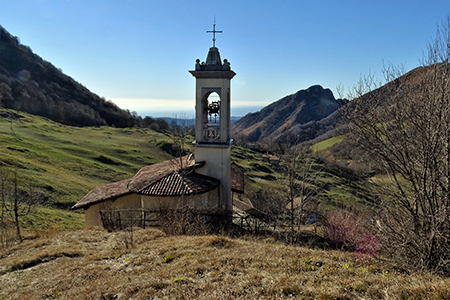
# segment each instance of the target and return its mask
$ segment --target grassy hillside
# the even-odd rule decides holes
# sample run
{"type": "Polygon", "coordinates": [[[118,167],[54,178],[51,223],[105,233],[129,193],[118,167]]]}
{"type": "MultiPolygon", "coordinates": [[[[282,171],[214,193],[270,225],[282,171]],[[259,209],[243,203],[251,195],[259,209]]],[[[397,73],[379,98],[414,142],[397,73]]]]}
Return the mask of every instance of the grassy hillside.
{"type": "Polygon", "coordinates": [[[133,247],[127,249],[124,242],[127,237],[121,232],[111,233],[95,230],[68,232],[26,241],[20,245],[0,252],[0,299],[328,299],[450,299],[450,280],[418,272],[413,273],[393,268],[388,262],[369,259],[357,259],[353,253],[338,251],[314,250],[277,243],[270,239],[262,240],[231,239],[219,236],[167,236],[156,229],[135,230],[133,247]]]}
{"type": "MultiPolygon", "coordinates": [[[[53,212],[54,217],[40,217],[50,212],[50,208],[67,210],[93,188],[99,186],[131,177],[143,166],[172,158],[170,151],[172,142],[168,136],[149,129],[136,128],[126,129],[107,127],[75,127],[63,125],[44,118],[20,112],[15,118],[10,118],[17,112],[0,108],[0,171],[5,172],[6,167],[15,168],[25,189],[30,183],[38,190],[44,193],[48,200],[45,205],[47,210],[39,209],[36,216],[31,216],[24,219],[24,226],[33,232],[60,227],[64,229],[82,227],[82,211],[78,211],[75,217],[78,221],[78,226],[74,223],[55,222],[54,219],[65,219],[72,213],[62,210],[53,212]],[[48,220],[48,223],[35,220],[48,220]]],[[[320,162],[323,173],[319,180],[322,189],[323,202],[331,205],[350,206],[358,202],[364,202],[367,193],[364,182],[336,166],[328,166],[320,162]]],[[[262,153],[240,147],[232,146],[232,162],[244,168],[247,194],[264,187],[282,190],[286,183],[280,169],[262,160],[262,153]]]]}
{"type": "MultiPolygon", "coordinates": [[[[371,186],[366,178],[360,177],[350,169],[339,163],[329,163],[317,157],[314,169],[319,171],[315,183],[319,192],[318,196],[321,201],[323,210],[328,210],[338,207],[342,208],[363,209],[371,204],[371,186]]],[[[286,177],[282,172],[282,167],[273,166],[268,162],[263,161],[263,154],[241,147],[232,147],[232,159],[236,164],[245,169],[246,175],[246,191],[250,194],[254,191],[263,188],[267,188],[279,191],[285,191],[288,184],[286,177]]],[[[319,157],[322,153],[326,153],[331,146],[343,140],[344,136],[338,136],[311,146],[311,149],[321,149],[318,151],[314,151],[319,157]]]]}
{"type": "Polygon", "coordinates": [[[148,129],[123,129],[108,127],[86,127],[82,128],[67,126],[36,116],[21,112],[11,123],[11,115],[18,113],[10,110],[0,109],[0,171],[4,176],[9,168],[17,170],[18,176],[23,189],[27,190],[30,185],[44,194],[47,199],[45,206],[35,209],[32,214],[23,219],[23,226],[30,233],[52,230],[82,228],[84,220],[83,211],[73,212],[66,211],[93,188],[105,184],[133,176],[137,170],[146,165],[159,162],[172,157],[165,150],[170,149],[170,140],[167,136],[148,129]]]}
{"type": "Polygon", "coordinates": [[[309,148],[314,152],[319,152],[328,151],[331,147],[340,142],[345,138],[345,135],[340,135],[322,141],[314,144],[309,148]]]}
{"type": "Polygon", "coordinates": [[[88,127],[82,128],[67,126],[35,116],[20,112],[20,118],[11,123],[8,114],[14,112],[1,109],[0,114],[0,165],[16,168],[24,181],[29,182],[46,193],[49,198],[49,204],[67,208],[74,204],[91,189],[99,185],[133,176],[138,169],[145,165],[162,161],[171,157],[164,149],[164,144],[171,142],[165,135],[146,129],[120,129],[108,127],[88,127]]]}

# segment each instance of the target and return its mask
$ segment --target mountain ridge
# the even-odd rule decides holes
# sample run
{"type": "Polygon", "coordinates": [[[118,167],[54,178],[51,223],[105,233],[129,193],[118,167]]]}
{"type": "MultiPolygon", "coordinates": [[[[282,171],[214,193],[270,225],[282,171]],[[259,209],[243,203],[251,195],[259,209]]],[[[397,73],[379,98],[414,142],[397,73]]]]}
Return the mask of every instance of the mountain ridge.
{"type": "Polygon", "coordinates": [[[314,122],[320,121],[336,111],[346,102],[346,100],[336,99],[330,89],[325,89],[319,85],[314,85],[306,89],[300,90],[293,94],[284,97],[270,104],[262,109],[258,112],[248,114],[233,124],[231,128],[233,136],[246,135],[248,142],[256,142],[265,139],[271,139],[277,141],[284,140],[288,134],[295,138],[297,143],[308,139],[315,138],[315,134],[305,136],[304,128],[307,123],[310,127],[314,127],[314,122]]]}

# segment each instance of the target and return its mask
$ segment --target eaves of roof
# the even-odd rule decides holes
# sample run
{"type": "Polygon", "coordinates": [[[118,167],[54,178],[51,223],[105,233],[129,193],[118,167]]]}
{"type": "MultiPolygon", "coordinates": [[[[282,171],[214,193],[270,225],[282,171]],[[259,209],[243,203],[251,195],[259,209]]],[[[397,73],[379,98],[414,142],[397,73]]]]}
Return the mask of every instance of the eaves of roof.
{"type": "Polygon", "coordinates": [[[127,187],[131,179],[128,179],[113,183],[112,183],[99,187],[93,189],[71,208],[72,209],[86,208],[94,204],[101,202],[110,200],[114,200],[119,197],[123,197],[132,193],[127,187]]]}

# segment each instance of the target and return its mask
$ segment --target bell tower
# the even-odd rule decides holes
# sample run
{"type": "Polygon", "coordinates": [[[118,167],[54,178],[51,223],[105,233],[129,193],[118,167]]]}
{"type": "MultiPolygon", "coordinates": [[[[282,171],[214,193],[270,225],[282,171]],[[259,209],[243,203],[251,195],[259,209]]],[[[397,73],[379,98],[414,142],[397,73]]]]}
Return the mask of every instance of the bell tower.
{"type": "Polygon", "coordinates": [[[232,141],[230,138],[230,87],[231,79],[237,74],[230,69],[230,64],[225,58],[222,63],[218,48],[215,47],[215,34],[223,31],[215,31],[215,23],[212,31],[207,31],[207,33],[213,33],[213,47],[210,48],[205,62],[200,63],[199,59],[196,60],[195,70],[190,72],[196,79],[196,103],[195,108],[196,112],[195,135],[195,157],[196,161],[205,161],[205,166],[195,171],[198,173],[221,180],[218,203],[218,208],[228,214],[232,212],[231,185],[230,154],[230,149],[232,141]],[[212,94],[217,98],[211,98],[212,94]]]}

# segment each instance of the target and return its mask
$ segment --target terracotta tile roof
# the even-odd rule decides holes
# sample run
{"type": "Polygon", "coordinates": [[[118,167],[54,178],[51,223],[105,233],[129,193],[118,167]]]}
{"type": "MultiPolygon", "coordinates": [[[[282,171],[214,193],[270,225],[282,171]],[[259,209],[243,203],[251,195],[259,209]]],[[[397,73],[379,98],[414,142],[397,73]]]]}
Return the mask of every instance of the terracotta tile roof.
{"type": "Polygon", "coordinates": [[[254,209],[254,207],[250,200],[248,199],[244,199],[240,200],[236,199],[233,199],[233,204],[238,208],[243,211],[248,211],[252,209],[254,209]]]}
{"type": "Polygon", "coordinates": [[[99,187],[93,189],[70,209],[76,209],[92,205],[101,202],[109,200],[113,200],[119,197],[127,195],[132,193],[127,187],[131,179],[128,179],[109,184],[99,187]]]}
{"type": "Polygon", "coordinates": [[[250,215],[257,217],[261,219],[265,219],[268,217],[267,214],[260,210],[255,207],[250,199],[244,199],[240,200],[236,199],[233,199],[233,205],[244,212],[250,215]]]}
{"type": "MultiPolygon", "coordinates": [[[[180,163],[179,159],[172,159],[159,163],[151,165],[146,166],[140,169],[131,180],[128,185],[129,189],[134,192],[138,192],[147,186],[180,169],[180,163]]],[[[184,156],[185,159],[181,158],[184,163],[186,160],[184,156]]]]}
{"type": "MultiPolygon", "coordinates": [[[[211,190],[217,187],[220,183],[220,181],[194,172],[193,169],[195,162],[186,156],[181,158],[166,161],[156,164],[143,167],[132,178],[118,182],[95,188],[74,205],[71,209],[86,208],[91,205],[105,201],[117,199],[116,198],[135,193],[153,196],[172,196],[200,194],[211,190]],[[188,172],[185,176],[184,181],[180,168],[181,162],[188,172]]],[[[197,163],[200,167],[203,163],[197,163]]]]}
{"type": "Polygon", "coordinates": [[[189,195],[200,194],[211,190],[217,187],[220,183],[220,181],[191,171],[191,172],[183,175],[183,172],[174,171],[166,176],[146,186],[137,192],[141,194],[155,196],[172,196],[189,195]]]}
{"type": "MultiPolygon", "coordinates": [[[[307,198],[303,209],[306,211],[316,211],[319,204],[319,200],[317,198],[313,197],[314,198],[307,198]]],[[[293,199],[293,208],[295,209],[299,208],[303,200],[303,198],[305,198],[307,197],[297,197],[293,199]]],[[[286,205],[286,209],[290,210],[291,208],[291,204],[289,203],[287,204],[286,205]]]]}

